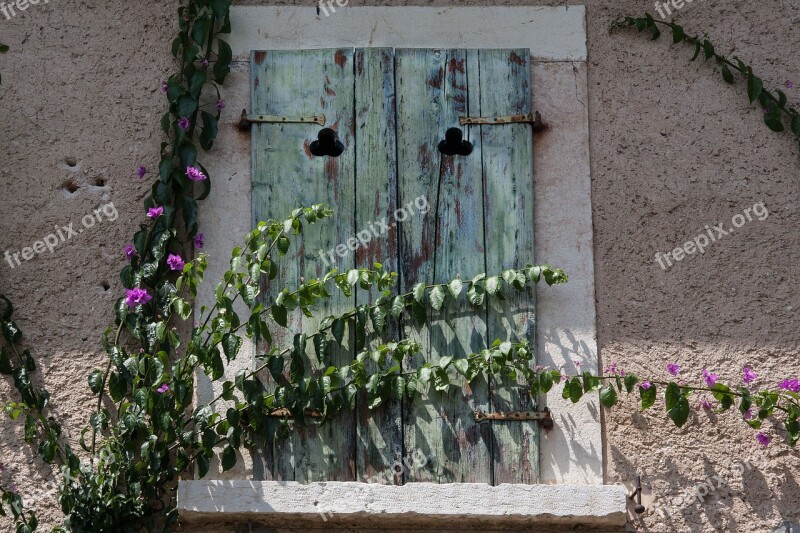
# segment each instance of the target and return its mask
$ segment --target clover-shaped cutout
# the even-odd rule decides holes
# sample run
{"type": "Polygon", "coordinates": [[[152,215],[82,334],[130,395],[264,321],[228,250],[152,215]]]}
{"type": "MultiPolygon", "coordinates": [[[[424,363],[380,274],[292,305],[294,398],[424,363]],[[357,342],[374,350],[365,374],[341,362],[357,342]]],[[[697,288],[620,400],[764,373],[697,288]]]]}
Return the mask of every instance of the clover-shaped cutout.
{"type": "Polygon", "coordinates": [[[458,128],[453,127],[448,129],[445,134],[445,140],[441,141],[438,146],[439,151],[444,154],[449,156],[458,155],[466,156],[472,153],[473,149],[472,143],[463,140],[463,132],[458,128]]]}
{"type": "Polygon", "coordinates": [[[324,128],[318,132],[318,140],[312,142],[309,148],[311,153],[315,156],[326,156],[337,157],[341,155],[345,148],[342,142],[338,140],[337,132],[330,128],[324,128]]]}

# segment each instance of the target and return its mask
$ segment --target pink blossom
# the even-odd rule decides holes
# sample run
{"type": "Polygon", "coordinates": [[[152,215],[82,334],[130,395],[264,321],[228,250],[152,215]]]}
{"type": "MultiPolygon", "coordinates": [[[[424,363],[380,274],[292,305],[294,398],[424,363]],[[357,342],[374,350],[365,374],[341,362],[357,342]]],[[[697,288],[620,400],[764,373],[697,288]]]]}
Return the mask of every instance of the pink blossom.
{"type": "Polygon", "coordinates": [[[743,381],[745,384],[749,384],[756,380],[757,378],[757,374],[750,369],[752,368],[746,367],[743,370],[743,381]]]}
{"type": "Polygon", "coordinates": [[[190,180],[195,181],[202,181],[208,178],[201,170],[194,167],[187,166],[186,171],[187,176],[190,180]]]}
{"type": "Polygon", "coordinates": [[[672,363],[666,364],[666,368],[669,373],[674,376],[677,376],[680,370],[680,366],[676,364],[672,363]]]}
{"type": "Polygon", "coordinates": [[[766,447],[770,444],[771,438],[770,436],[763,432],[759,432],[756,436],[756,438],[760,444],[761,444],[766,447]]]}
{"type": "Polygon", "coordinates": [[[647,390],[651,388],[652,386],[651,382],[649,381],[644,381],[639,385],[643,390],[647,390]]]}
{"type": "Polygon", "coordinates": [[[155,219],[159,217],[164,214],[164,210],[163,206],[157,206],[152,208],[148,209],[147,217],[153,219],[155,219]]]}
{"type": "Polygon", "coordinates": [[[718,375],[711,373],[706,369],[703,369],[704,383],[709,387],[714,387],[718,378],[718,375]]]}
{"type": "Polygon", "coordinates": [[[178,255],[170,254],[166,261],[172,271],[182,271],[185,265],[184,260],[178,255]]]}
{"type": "Polygon", "coordinates": [[[126,304],[130,307],[135,307],[138,305],[143,305],[147,303],[152,300],[152,296],[144,289],[136,288],[126,290],[126,304]]]}
{"type": "Polygon", "coordinates": [[[204,245],[204,235],[203,233],[199,233],[195,236],[194,241],[194,246],[197,248],[202,249],[204,245]]]}
{"type": "Polygon", "coordinates": [[[131,260],[136,254],[136,250],[133,244],[127,244],[123,249],[124,253],[128,260],[131,260]]]}

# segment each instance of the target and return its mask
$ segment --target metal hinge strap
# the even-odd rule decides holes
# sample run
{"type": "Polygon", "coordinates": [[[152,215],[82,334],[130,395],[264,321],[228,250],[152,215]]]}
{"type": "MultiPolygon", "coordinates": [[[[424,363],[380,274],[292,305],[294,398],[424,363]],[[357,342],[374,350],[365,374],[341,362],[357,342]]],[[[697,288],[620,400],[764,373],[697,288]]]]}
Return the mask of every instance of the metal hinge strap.
{"type": "Polygon", "coordinates": [[[542,121],[540,113],[537,111],[532,114],[512,115],[488,117],[469,117],[463,116],[459,118],[460,125],[499,125],[517,123],[527,123],[532,124],[534,131],[541,131],[545,127],[542,121]]]}
{"type": "Polygon", "coordinates": [[[553,427],[553,421],[549,409],[545,407],[544,409],[540,410],[512,412],[498,412],[488,413],[480,411],[474,411],[474,418],[476,422],[493,421],[538,421],[543,428],[548,430],[553,427]]]}
{"type": "Polygon", "coordinates": [[[247,114],[246,110],[243,110],[240,118],[239,127],[244,129],[253,123],[315,123],[324,127],[326,120],[325,114],[320,114],[308,116],[292,117],[279,115],[247,114]]]}

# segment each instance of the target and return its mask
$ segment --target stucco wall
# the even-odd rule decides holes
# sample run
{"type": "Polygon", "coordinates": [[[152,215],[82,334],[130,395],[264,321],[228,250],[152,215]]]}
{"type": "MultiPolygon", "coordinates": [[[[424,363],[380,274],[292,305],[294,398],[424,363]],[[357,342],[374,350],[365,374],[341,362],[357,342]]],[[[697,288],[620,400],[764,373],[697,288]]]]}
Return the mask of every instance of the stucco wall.
{"type": "MultiPolygon", "coordinates": [[[[767,376],[800,375],[798,321],[800,260],[798,146],[789,136],[770,133],[761,123],[761,109],[747,105],[742,83],[727,87],[713,65],[689,64],[690,49],[670,50],[668,38],[654,44],[631,32],[608,36],[607,25],[619,13],[639,14],[653,4],[631,0],[586,0],[587,14],[589,49],[589,91],[598,339],[601,359],[631,370],[662,373],[665,362],[676,362],[696,376],[705,366],[734,381],[745,364],[767,376]],[[731,217],[762,200],[770,213],[766,220],[749,222],[729,236],[664,271],[653,258],[703,233],[705,225],[730,224],[731,217]]],[[[133,175],[140,163],[155,169],[161,136],[157,123],[165,106],[158,84],[174,68],[167,48],[175,31],[175,2],[132,2],[53,0],[35,5],[8,21],[0,16],[0,40],[13,48],[0,59],[2,115],[0,135],[0,253],[18,251],[68,223],[81,227],[81,218],[102,204],[113,202],[119,218],[108,219],[15,268],[0,262],[0,290],[14,301],[27,344],[37,353],[56,413],[75,442],[93,404],[84,377],[107,361],[99,346],[99,336],[110,323],[111,304],[120,292],[121,248],[144,219],[141,207],[149,182],[133,175]]],[[[783,516],[800,522],[800,460],[777,444],[765,450],[735,415],[698,412],[683,431],[674,430],[660,413],[640,413],[630,401],[605,416],[606,482],[624,482],[641,473],[645,489],[674,499],[716,475],[725,485],[700,501],[674,506],[667,520],[652,514],[632,523],[640,531],[769,531],[783,516]],[[753,465],[740,476],[730,466],[747,461],[753,465]]],[[[789,100],[800,104],[800,59],[797,54],[800,3],[795,0],[696,0],[679,10],[676,18],[691,31],[706,32],[722,52],[733,51],[756,68],[771,86],[794,80],[789,100]]],[[[3,420],[0,442],[3,481],[17,480],[26,496],[50,489],[40,479],[50,471],[22,441],[19,426],[3,420]]],[[[564,3],[494,1],[435,2],[439,5],[559,5],[564,3]]],[[[52,498],[41,497],[42,518],[50,525],[60,517],[52,498]]],[[[12,394],[8,382],[1,380],[0,398],[12,394]]],[[[430,3],[385,1],[383,5],[430,3]]]]}

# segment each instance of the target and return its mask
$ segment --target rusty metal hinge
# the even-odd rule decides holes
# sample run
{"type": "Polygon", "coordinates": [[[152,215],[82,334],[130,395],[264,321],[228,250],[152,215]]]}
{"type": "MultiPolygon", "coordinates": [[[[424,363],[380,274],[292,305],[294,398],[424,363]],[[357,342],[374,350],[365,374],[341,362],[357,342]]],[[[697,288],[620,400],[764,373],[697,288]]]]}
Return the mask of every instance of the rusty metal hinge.
{"type": "MultiPolygon", "coordinates": [[[[267,416],[272,417],[277,417],[282,418],[286,417],[291,418],[293,417],[292,413],[286,408],[279,408],[268,413],[267,416]]],[[[322,412],[314,410],[306,410],[304,415],[308,418],[322,418],[323,415],[322,412]]]]}
{"type": "Polygon", "coordinates": [[[325,114],[320,114],[302,117],[293,117],[278,115],[267,115],[259,114],[257,115],[247,114],[246,110],[243,110],[238,125],[240,129],[246,129],[253,123],[314,123],[324,127],[326,120],[325,114]]]}
{"type": "Polygon", "coordinates": [[[459,121],[460,125],[499,125],[517,123],[528,123],[532,125],[534,133],[544,130],[546,126],[542,121],[540,113],[538,111],[531,114],[513,115],[489,117],[459,117],[459,121]]]}
{"type": "Polygon", "coordinates": [[[543,428],[547,430],[552,429],[554,425],[549,408],[545,407],[544,409],[539,410],[512,412],[501,412],[487,413],[480,411],[473,411],[475,422],[494,421],[538,421],[543,428]]]}

